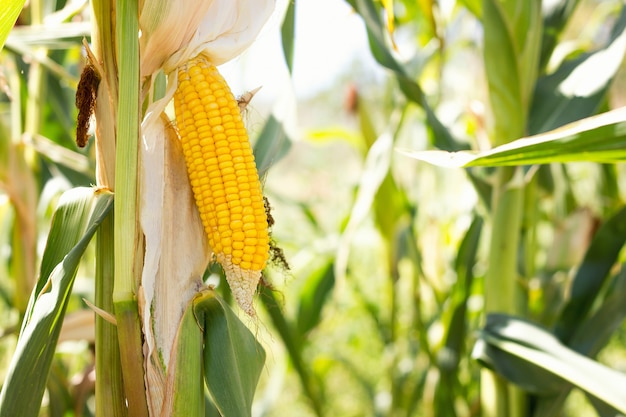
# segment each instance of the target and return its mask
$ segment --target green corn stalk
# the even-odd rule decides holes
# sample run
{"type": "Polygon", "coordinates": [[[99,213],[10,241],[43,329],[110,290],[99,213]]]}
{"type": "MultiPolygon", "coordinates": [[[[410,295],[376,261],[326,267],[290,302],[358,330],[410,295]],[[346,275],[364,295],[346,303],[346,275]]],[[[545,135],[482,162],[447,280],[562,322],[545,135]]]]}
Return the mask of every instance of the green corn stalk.
{"type": "MultiPolygon", "coordinates": [[[[496,146],[524,136],[531,98],[537,73],[541,38],[541,2],[535,0],[524,2],[513,0],[500,1],[484,0],[482,20],[485,33],[484,56],[490,99],[494,121],[492,142],[496,146]]],[[[523,315],[522,302],[523,292],[518,283],[519,276],[517,267],[524,192],[524,186],[521,168],[497,168],[492,196],[492,225],[488,271],[485,278],[485,313],[504,312],[523,315]]],[[[481,400],[483,417],[523,417],[526,413],[526,403],[521,392],[509,385],[500,377],[488,370],[481,370],[481,400]]]]}

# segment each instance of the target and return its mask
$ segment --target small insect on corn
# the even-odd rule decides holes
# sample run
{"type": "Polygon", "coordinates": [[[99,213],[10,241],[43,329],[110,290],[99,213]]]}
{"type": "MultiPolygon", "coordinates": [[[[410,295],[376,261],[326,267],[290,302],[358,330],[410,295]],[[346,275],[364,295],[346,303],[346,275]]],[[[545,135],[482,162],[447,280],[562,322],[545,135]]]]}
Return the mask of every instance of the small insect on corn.
{"type": "Polygon", "coordinates": [[[215,66],[211,65],[204,55],[199,55],[178,68],[178,85],[174,97],[176,121],[181,140],[191,186],[210,245],[218,261],[225,270],[227,280],[238,303],[248,314],[253,315],[252,299],[269,255],[269,233],[261,186],[248,136],[242,119],[237,101],[215,66]]]}

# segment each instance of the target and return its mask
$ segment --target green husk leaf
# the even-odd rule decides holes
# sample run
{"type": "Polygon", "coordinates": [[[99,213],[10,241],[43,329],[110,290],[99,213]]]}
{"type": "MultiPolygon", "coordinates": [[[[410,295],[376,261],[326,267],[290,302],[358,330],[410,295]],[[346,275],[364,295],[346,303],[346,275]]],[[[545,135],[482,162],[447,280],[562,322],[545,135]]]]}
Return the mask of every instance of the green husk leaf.
{"type": "Polygon", "coordinates": [[[212,290],[208,289],[195,298],[195,315],[204,326],[204,376],[207,387],[215,405],[223,417],[240,417],[251,416],[252,403],[259,377],[264,365],[266,355],[263,348],[250,331],[235,314],[227,303],[212,290]]]}
{"type": "Polygon", "coordinates": [[[41,266],[39,279],[33,292],[16,347],[0,397],[0,417],[22,416],[26,417],[38,415],[56,345],[70,297],[78,265],[82,255],[98,227],[113,205],[113,195],[108,191],[82,187],[70,190],[63,194],[52,220],[52,224],[41,266]],[[28,399],[27,401],[16,401],[17,398],[28,399]]]}
{"type": "Polygon", "coordinates": [[[174,375],[174,400],[172,417],[203,416],[205,412],[202,355],[203,336],[201,327],[196,318],[193,299],[189,304],[184,314],[178,331],[177,338],[175,365],[169,368],[169,373],[174,375]]]}

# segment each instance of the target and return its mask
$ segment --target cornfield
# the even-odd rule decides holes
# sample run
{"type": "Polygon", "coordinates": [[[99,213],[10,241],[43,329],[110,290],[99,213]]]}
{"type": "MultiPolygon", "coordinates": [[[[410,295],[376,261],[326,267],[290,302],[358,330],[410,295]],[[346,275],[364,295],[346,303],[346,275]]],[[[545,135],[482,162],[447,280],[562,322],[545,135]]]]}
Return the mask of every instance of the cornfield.
{"type": "Polygon", "coordinates": [[[621,164],[626,158],[626,4],[620,0],[323,0],[187,0],[4,0],[0,20],[0,417],[61,416],[299,416],[542,417],[617,416],[626,414],[626,257],[626,172],[621,164]],[[335,73],[337,51],[349,39],[359,39],[362,56],[335,73]],[[316,72],[333,82],[302,94],[299,82],[316,72]],[[324,34],[343,24],[345,37],[323,42],[324,34]],[[302,64],[318,56],[315,69],[302,64]]]}

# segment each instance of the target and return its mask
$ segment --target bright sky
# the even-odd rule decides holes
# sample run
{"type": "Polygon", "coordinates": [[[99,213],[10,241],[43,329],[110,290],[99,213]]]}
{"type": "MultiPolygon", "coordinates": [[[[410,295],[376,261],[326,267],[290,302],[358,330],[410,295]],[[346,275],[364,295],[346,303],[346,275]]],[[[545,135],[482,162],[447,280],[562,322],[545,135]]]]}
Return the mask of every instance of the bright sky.
{"type": "MultiPolygon", "coordinates": [[[[365,65],[377,67],[370,54],[365,30],[362,21],[344,0],[298,0],[296,10],[295,57],[293,84],[297,97],[307,97],[332,84],[338,75],[357,59],[365,65]]],[[[278,0],[275,13],[251,48],[242,56],[220,68],[235,94],[251,90],[259,86],[263,87],[257,95],[254,101],[267,103],[276,100],[289,81],[289,77],[283,55],[280,34],[280,27],[287,0],[278,0]]]]}

